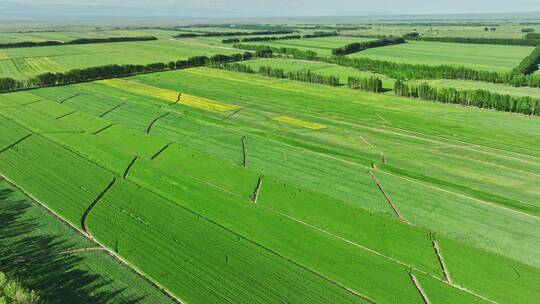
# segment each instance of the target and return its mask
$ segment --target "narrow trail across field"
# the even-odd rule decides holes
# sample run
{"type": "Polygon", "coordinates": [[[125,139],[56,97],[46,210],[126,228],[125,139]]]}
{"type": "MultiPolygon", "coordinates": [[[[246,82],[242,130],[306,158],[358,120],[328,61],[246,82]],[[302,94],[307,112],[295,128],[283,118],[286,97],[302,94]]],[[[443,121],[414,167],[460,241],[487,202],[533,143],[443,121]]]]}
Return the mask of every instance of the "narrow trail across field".
{"type": "Polygon", "coordinates": [[[89,237],[90,238],[94,239],[93,235],[92,235],[87,226],[87,221],[86,221],[88,216],[92,210],[106,193],[112,188],[115,183],[117,179],[116,176],[107,186],[95,199],[88,207],[83,214],[82,218],[81,219],[81,227],[83,230],[89,237]]]}
{"type": "Polygon", "coordinates": [[[81,95],[83,93],[78,93],[76,94],[75,94],[66,98],[65,98],[61,100],[57,102],[61,104],[62,104],[68,101],[81,95]]]}
{"type": "Polygon", "coordinates": [[[98,130],[91,134],[96,135],[106,130],[114,125],[115,124],[110,124],[98,130]]]}
{"type": "Polygon", "coordinates": [[[139,158],[139,156],[135,156],[132,160],[128,166],[125,170],[123,176],[124,179],[127,179],[132,168],[135,164],[139,158]]]}
{"type": "Polygon", "coordinates": [[[389,195],[384,189],[382,185],[375,175],[374,171],[372,170],[368,170],[369,174],[376,184],[379,190],[381,191],[389,205],[390,205],[392,209],[396,215],[401,221],[410,225],[414,225],[412,222],[407,219],[400,213],[398,208],[389,195]]]}
{"type": "Polygon", "coordinates": [[[153,155],[149,158],[152,160],[156,159],[158,156],[162,154],[165,150],[169,148],[172,143],[167,143],[167,144],[153,155]]]}
{"type": "Polygon", "coordinates": [[[59,120],[63,118],[73,114],[78,112],[75,110],[73,111],[72,111],[68,113],[61,115],[55,118],[57,120],[59,120]]]}
{"type": "Polygon", "coordinates": [[[451,285],[453,284],[453,281],[451,277],[447,267],[439,245],[436,239],[435,238],[434,234],[432,234],[432,244],[438,260],[441,267],[441,269],[447,283],[451,285]]]}
{"type": "Polygon", "coordinates": [[[420,294],[425,304],[431,304],[431,303],[427,295],[423,289],[420,283],[417,279],[413,271],[409,271],[410,277],[413,283],[420,294]]]}
{"type": "Polygon", "coordinates": [[[29,137],[33,135],[33,133],[32,133],[25,136],[13,143],[6,147],[1,150],[0,149],[0,154],[10,149],[23,141],[29,137]]]}
{"type": "Polygon", "coordinates": [[[128,102],[125,102],[121,103],[108,110],[100,115],[98,116],[101,118],[102,118],[113,111],[126,104],[128,102]]]}
{"type": "Polygon", "coordinates": [[[166,112],[153,120],[151,122],[147,128],[146,133],[147,134],[149,134],[152,128],[157,122],[158,121],[163,118],[170,114],[170,112],[166,112]]]}

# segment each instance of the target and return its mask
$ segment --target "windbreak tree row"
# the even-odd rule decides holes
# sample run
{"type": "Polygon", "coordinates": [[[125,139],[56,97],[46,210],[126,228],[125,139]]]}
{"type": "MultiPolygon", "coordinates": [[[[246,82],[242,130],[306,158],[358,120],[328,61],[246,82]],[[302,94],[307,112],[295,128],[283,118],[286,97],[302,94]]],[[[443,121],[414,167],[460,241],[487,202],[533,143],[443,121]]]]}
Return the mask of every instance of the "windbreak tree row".
{"type": "Polygon", "coordinates": [[[130,76],[138,74],[180,69],[203,66],[219,63],[247,60],[252,58],[252,54],[248,52],[243,54],[225,55],[218,54],[210,57],[204,56],[197,56],[189,58],[185,60],[172,61],[168,63],[153,63],[145,65],[110,65],[78,69],[57,73],[46,73],[38,75],[28,80],[23,81],[10,78],[0,78],[0,91],[7,91],[30,88],[42,87],[56,85],[70,84],[91,81],[95,80],[130,76]]]}
{"type": "Polygon", "coordinates": [[[506,45],[533,46],[540,44],[540,39],[523,39],[501,38],[482,38],[460,37],[413,37],[407,36],[406,39],[427,41],[440,42],[462,43],[473,44],[483,44],[506,45]]]}
{"type": "MultiPolygon", "coordinates": [[[[232,47],[239,49],[245,50],[254,51],[258,53],[264,53],[271,56],[265,56],[271,58],[274,53],[292,57],[296,59],[307,60],[318,60],[318,55],[316,52],[309,50],[304,51],[294,48],[279,47],[274,47],[262,45],[237,44],[232,47]]],[[[266,57],[264,56],[256,56],[259,57],[266,57]]]]}
{"type": "Polygon", "coordinates": [[[369,77],[365,78],[357,77],[348,77],[348,86],[353,89],[357,89],[365,91],[373,92],[378,93],[383,91],[383,87],[382,80],[376,77],[369,77]]]}
{"type": "Polygon", "coordinates": [[[153,41],[159,39],[152,36],[140,36],[138,37],[120,37],[98,38],[85,38],[77,39],[65,42],[57,41],[28,42],[21,42],[0,44],[0,49],[13,48],[21,48],[34,47],[49,46],[70,45],[85,44],[106,43],[123,42],[146,41],[153,41]]]}
{"type": "Polygon", "coordinates": [[[399,80],[395,82],[394,92],[396,96],[402,96],[440,102],[445,103],[456,104],[500,111],[518,113],[529,115],[540,116],[540,100],[529,97],[517,97],[495,93],[480,89],[476,90],[459,90],[452,88],[439,88],[433,87],[426,83],[416,85],[408,84],[399,80]]]}
{"type": "Polygon", "coordinates": [[[391,45],[406,43],[405,38],[384,38],[376,40],[364,42],[359,42],[348,44],[343,47],[337,48],[332,50],[332,55],[346,55],[354,53],[368,49],[373,48],[391,45]]]}
{"type": "Polygon", "coordinates": [[[250,37],[241,39],[237,38],[226,39],[222,40],[222,43],[229,44],[233,43],[248,42],[272,41],[279,40],[285,40],[306,39],[323,37],[327,37],[338,36],[337,32],[314,32],[313,34],[299,35],[278,36],[256,37],[250,37]]]}
{"type": "Polygon", "coordinates": [[[286,72],[282,69],[265,66],[260,67],[256,72],[251,66],[235,63],[232,64],[228,63],[220,64],[210,64],[211,67],[225,70],[230,71],[254,74],[257,73],[263,76],[275,78],[287,79],[304,82],[320,84],[334,86],[339,86],[340,84],[339,77],[332,75],[321,75],[310,72],[312,71],[303,72],[299,71],[295,72],[286,72]]]}
{"type": "Polygon", "coordinates": [[[518,75],[520,74],[525,75],[529,75],[533,73],[538,70],[540,62],[540,45],[533,50],[531,54],[523,59],[517,67],[512,70],[512,73],[518,75]]]}
{"type": "Polygon", "coordinates": [[[229,32],[218,32],[192,33],[183,33],[173,36],[175,38],[183,38],[204,37],[211,37],[234,36],[245,36],[266,35],[287,34],[291,34],[296,31],[290,30],[266,30],[268,31],[236,32],[231,31],[229,32]]]}

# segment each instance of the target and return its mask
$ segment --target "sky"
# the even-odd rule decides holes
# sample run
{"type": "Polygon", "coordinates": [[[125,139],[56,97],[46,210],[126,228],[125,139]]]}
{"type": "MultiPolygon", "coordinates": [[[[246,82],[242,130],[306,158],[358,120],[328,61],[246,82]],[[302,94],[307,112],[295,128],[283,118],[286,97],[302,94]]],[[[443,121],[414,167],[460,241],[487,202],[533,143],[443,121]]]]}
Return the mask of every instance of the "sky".
{"type": "Polygon", "coordinates": [[[208,11],[219,12],[223,14],[247,15],[251,13],[255,15],[280,16],[318,16],[380,14],[436,14],[524,12],[540,11],[540,0],[188,0],[59,0],[0,0],[0,2],[19,2],[37,4],[62,4],[107,5],[130,6],[158,8],[173,7],[178,9],[193,10],[201,12],[208,11]]]}

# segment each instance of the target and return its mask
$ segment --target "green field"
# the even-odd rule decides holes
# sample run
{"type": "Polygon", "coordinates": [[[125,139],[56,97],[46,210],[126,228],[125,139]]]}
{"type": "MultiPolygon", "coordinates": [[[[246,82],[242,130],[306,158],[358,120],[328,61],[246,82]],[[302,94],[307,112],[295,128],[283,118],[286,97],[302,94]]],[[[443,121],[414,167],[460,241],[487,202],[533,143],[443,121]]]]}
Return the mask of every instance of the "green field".
{"type": "Polygon", "coordinates": [[[47,70],[55,72],[111,64],[143,64],[181,60],[192,56],[220,54],[232,54],[240,52],[229,47],[220,47],[201,44],[170,38],[162,39],[164,40],[139,42],[107,43],[97,44],[73,45],[7,49],[3,49],[0,58],[0,72],[3,77],[12,77],[18,79],[26,79],[41,73],[47,70]]]}
{"type": "Polygon", "coordinates": [[[2,148],[31,133],[35,134],[0,154],[0,171],[78,227],[83,211],[116,175],[117,180],[88,217],[89,228],[96,238],[181,299],[191,303],[263,303],[287,301],[313,303],[364,303],[367,299],[379,303],[422,303],[406,270],[412,267],[434,303],[483,303],[482,297],[501,303],[527,303],[539,296],[532,287],[540,282],[538,219],[540,211],[536,181],[540,174],[539,149],[534,138],[540,137],[540,130],[534,118],[359,92],[344,88],[333,88],[204,68],[143,75],[107,83],[99,82],[2,94],[2,148]],[[434,231],[455,282],[469,291],[465,292],[442,282],[443,275],[429,236],[434,231]],[[398,220],[368,172],[372,160],[378,168],[375,174],[411,226],[398,220]],[[241,169],[241,136],[247,136],[249,169],[241,169]],[[265,175],[257,205],[249,202],[260,173],[265,175]],[[193,99],[173,105],[170,92],[179,91],[193,99]],[[232,116],[232,110],[216,111],[210,105],[227,105],[241,110],[232,116]],[[307,123],[327,126],[320,131],[304,128],[307,123]],[[295,124],[274,120],[287,115],[295,124]],[[380,162],[383,152],[388,163],[380,162]],[[63,104],[56,103],[75,95],[63,104]]]}
{"type": "Polygon", "coordinates": [[[91,250],[97,246],[33,201],[3,179],[0,179],[0,217],[2,221],[0,228],[0,270],[25,282],[26,287],[38,290],[42,300],[48,303],[127,303],[131,302],[144,303],[173,303],[140,277],[126,268],[104,252],[99,250],[91,250]]]}
{"type": "Polygon", "coordinates": [[[318,55],[323,56],[327,56],[331,54],[332,49],[344,46],[344,45],[356,42],[363,42],[373,40],[375,40],[371,38],[349,37],[337,36],[339,37],[326,37],[316,38],[300,39],[288,40],[274,41],[252,42],[245,43],[252,45],[267,45],[275,47],[279,47],[294,48],[302,50],[310,50],[315,51],[318,55]]]}
{"type": "Polygon", "coordinates": [[[491,45],[471,44],[465,44],[440,42],[411,41],[405,44],[402,44],[370,49],[350,55],[348,57],[357,58],[366,58],[403,63],[434,65],[446,65],[463,66],[483,70],[503,72],[509,71],[519,64],[521,60],[530,54],[533,48],[525,46],[491,45]]]}

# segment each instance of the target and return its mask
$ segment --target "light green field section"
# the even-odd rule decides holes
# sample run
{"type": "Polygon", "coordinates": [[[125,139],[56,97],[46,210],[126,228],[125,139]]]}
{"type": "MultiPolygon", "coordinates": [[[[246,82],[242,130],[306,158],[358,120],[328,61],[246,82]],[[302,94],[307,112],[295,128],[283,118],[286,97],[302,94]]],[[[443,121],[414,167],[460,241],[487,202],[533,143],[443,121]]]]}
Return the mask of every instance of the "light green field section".
{"type": "Polygon", "coordinates": [[[0,60],[0,67],[1,77],[12,77],[18,79],[25,79],[37,75],[46,71],[57,72],[110,64],[145,64],[180,60],[195,56],[219,54],[228,54],[239,53],[239,50],[202,44],[196,44],[170,38],[162,40],[138,42],[107,43],[95,44],[54,46],[27,48],[6,49],[2,50],[11,60],[0,60]]]}
{"type": "Polygon", "coordinates": [[[294,48],[302,50],[310,50],[315,51],[318,55],[323,56],[327,56],[331,54],[332,49],[344,46],[345,45],[356,42],[363,42],[373,40],[375,40],[371,38],[349,37],[337,36],[339,37],[325,37],[317,38],[299,39],[287,40],[273,41],[251,42],[246,42],[246,44],[255,45],[267,45],[275,47],[279,47],[294,48]]]}
{"type": "MultiPolygon", "coordinates": [[[[528,96],[534,98],[540,99],[540,88],[518,87],[514,87],[506,85],[481,82],[470,81],[452,80],[444,80],[431,80],[426,82],[435,87],[446,87],[467,90],[475,90],[479,89],[486,90],[492,92],[501,94],[505,94],[513,96],[528,96]]],[[[417,83],[423,82],[422,80],[417,83]]]]}
{"type": "Polygon", "coordinates": [[[471,44],[465,44],[441,42],[411,41],[402,44],[370,49],[349,55],[352,58],[368,58],[379,60],[413,64],[442,65],[463,66],[480,70],[504,72],[509,71],[519,64],[521,60],[530,54],[533,48],[525,46],[491,45],[471,44]]]}

